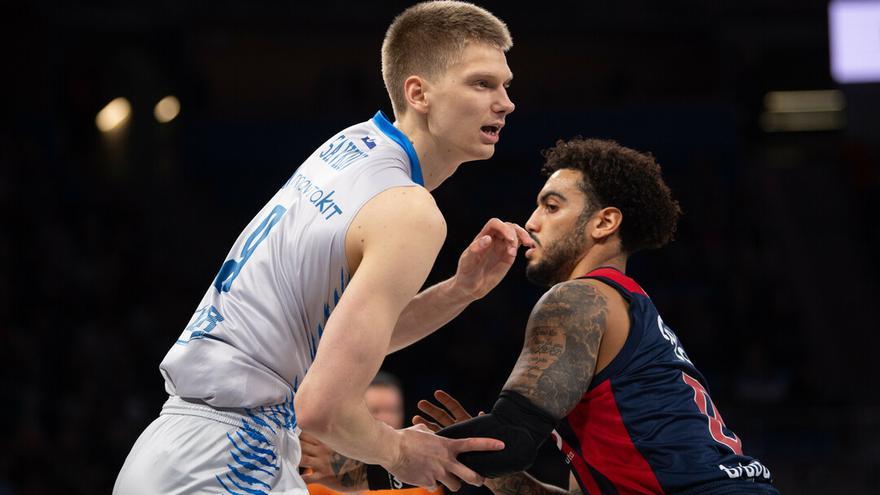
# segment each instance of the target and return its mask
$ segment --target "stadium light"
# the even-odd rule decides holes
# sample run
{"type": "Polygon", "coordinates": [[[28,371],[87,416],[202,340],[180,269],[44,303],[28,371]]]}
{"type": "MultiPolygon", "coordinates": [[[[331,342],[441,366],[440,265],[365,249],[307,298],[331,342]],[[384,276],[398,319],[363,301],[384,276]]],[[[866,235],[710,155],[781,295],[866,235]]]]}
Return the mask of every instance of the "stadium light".
{"type": "Polygon", "coordinates": [[[128,120],[131,114],[131,104],[125,97],[117,97],[111,101],[102,109],[98,113],[95,120],[97,128],[102,132],[106,133],[118,128],[128,120]]]}
{"type": "Polygon", "coordinates": [[[180,102],[175,96],[170,95],[161,99],[154,107],[154,115],[157,121],[161,123],[166,123],[170,122],[177,117],[180,111],[180,102]]]}
{"type": "Polygon", "coordinates": [[[774,91],[766,94],[764,100],[765,111],[760,115],[760,124],[762,129],[767,132],[825,131],[841,129],[845,126],[845,99],[843,93],[838,90],[811,90],[809,91],[774,91]]]}

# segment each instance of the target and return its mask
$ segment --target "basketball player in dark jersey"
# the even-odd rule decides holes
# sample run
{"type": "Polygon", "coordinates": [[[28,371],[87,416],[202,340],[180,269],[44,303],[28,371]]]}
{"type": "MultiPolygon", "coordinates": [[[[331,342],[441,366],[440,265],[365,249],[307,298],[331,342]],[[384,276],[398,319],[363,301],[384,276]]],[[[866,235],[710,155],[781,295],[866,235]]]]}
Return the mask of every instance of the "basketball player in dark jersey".
{"type": "Polygon", "coordinates": [[[504,451],[462,454],[462,462],[488,478],[486,485],[499,495],[566,493],[561,489],[543,484],[521,471],[532,463],[539,447],[549,436],[563,452],[573,474],[571,492],[587,494],[777,494],[768,468],[744,453],[742,440],[726,425],[710,397],[707,382],[688,357],[679,339],[663,320],[644,289],[624,274],[628,257],[641,250],[661,247],[672,239],[680,211],[653,158],[609,141],[577,139],[559,143],[545,154],[548,180],[538,196],[537,207],[525,226],[538,245],[526,251],[528,278],[535,283],[551,287],[532,310],[527,326],[523,350],[491,413],[472,418],[448,395],[440,391],[434,396],[449,409],[449,414],[424,400],[419,407],[437,423],[416,416],[415,422],[426,424],[439,434],[452,437],[493,437],[505,441],[504,451]]]}
{"type": "MultiPolygon", "coordinates": [[[[544,172],[550,176],[538,196],[537,207],[525,226],[537,245],[526,252],[528,279],[551,288],[536,304],[528,321],[523,350],[491,413],[472,418],[454,398],[441,391],[434,395],[449,412],[424,400],[418,406],[433,422],[418,415],[413,421],[448,437],[491,437],[504,441],[505,449],[494,452],[471,452],[458,455],[461,462],[487,478],[485,485],[499,495],[590,495],[663,494],[698,495],[757,494],[777,495],[769,470],[756,459],[744,454],[742,440],[726,425],[710,397],[706,380],[693,364],[675,334],[662,319],[644,289],[624,274],[628,257],[641,250],[662,247],[673,237],[680,210],[652,157],[607,141],[577,139],[559,143],[547,152],[544,172]],[[523,472],[531,465],[541,444],[550,437],[563,452],[573,474],[569,491],[541,483],[523,472]]],[[[344,468],[328,474],[323,482],[332,484],[347,475],[344,468]]],[[[369,466],[377,483],[384,479],[379,466],[369,466]]],[[[384,483],[398,488],[401,484],[385,473],[384,483]]]]}

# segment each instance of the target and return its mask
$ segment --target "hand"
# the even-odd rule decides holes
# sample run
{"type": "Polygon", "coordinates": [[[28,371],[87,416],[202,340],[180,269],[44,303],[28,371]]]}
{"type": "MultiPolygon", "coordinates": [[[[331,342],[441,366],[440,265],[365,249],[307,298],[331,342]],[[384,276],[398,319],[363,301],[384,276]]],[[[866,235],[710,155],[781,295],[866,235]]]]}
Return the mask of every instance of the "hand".
{"type": "MultiPolygon", "coordinates": [[[[436,432],[443,428],[472,418],[471,414],[467,412],[459,402],[446,392],[438,389],[434,394],[435,399],[440,402],[444,409],[426,400],[419,401],[417,405],[420,411],[429,417],[433,422],[419,415],[414,416],[412,420],[414,425],[422,424],[434,432],[436,432]]],[[[479,415],[485,414],[481,411],[479,415]]]]}
{"type": "Polygon", "coordinates": [[[348,458],[332,450],[315,437],[302,431],[300,438],[302,453],[299,467],[308,470],[301,476],[306,483],[317,483],[340,492],[363,490],[367,490],[366,467],[362,462],[348,458]]]}
{"type": "Polygon", "coordinates": [[[534,241],[524,229],[518,225],[495,218],[489,220],[467,249],[462,253],[454,279],[454,287],[474,299],[482,298],[502,280],[515,260],[517,250],[521,244],[528,247],[534,247],[534,241]]]}
{"type": "Polygon", "coordinates": [[[457,455],[464,452],[502,450],[504,446],[503,442],[490,438],[451,439],[434,435],[427,426],[421,424],[402,430],[397,430],[401,435],[399,460],[392,465],[384,467],[399,480],[408,484],[426,487],[433,490],[438,480],[453,492],[460,488],[463,481],[475,486],[482,486],[484,478],[457,461],[457,455]]]}
{"type": "MultiPolygon", "coordinates": [[[[433,422],[420,415],[414,416],[412,420],[413,424],[421,424],[435,432],[443,428],[472,418],[471,414],[454,398],[443,390],[435,390],[434,397],[444,408],[438,406],[427,400],[420,400],[417,405],[420,411],[430,418],[433,422]]],[[[509,493],[512,491],[502,489],[503,484],[512,482],[522,485],[522,481],[508,475],[496,478],[488,478],[484,480],[485,486],[494,493],[509,493]]],[[[479,411],[478,417],[486,413],[479,411]]]]}

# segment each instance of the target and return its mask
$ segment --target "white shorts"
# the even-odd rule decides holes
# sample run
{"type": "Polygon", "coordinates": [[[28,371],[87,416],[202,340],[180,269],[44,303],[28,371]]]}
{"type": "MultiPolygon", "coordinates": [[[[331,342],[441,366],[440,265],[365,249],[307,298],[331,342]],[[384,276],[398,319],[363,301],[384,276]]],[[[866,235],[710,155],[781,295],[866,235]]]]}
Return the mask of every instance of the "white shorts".
{"type": "Polygon", "coordinates": [[[137,440],[120,471],[113,490],[113,495],[208,494],[238,494],[249,495],[266,494],[307,495],[307,488],[298,471],[301,452],[298,438],[300,429],[293,425],[292,412],[281,408],[260,408],[256,410],[219,410],[206,405],[188,402],[172,396],[165,404],[159,417],[150,424],[137,440]]]}

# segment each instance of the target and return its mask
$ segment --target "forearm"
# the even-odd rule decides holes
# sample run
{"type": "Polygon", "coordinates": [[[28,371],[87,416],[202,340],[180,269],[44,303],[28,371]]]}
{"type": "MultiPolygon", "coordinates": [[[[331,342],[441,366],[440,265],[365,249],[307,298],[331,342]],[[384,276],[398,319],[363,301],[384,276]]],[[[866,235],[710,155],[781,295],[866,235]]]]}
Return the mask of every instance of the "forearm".
{"type": "Polygon", "coordinates": [[[414,297],[404,309],[399,318],[393,332],[388,352],[389,354],[406,347],[429,335],[453,319],[465,309],[474,299],[456,287],[454,277],[428,288],[414,297]]]}
{"type": "Polygon", "coordinates": [[[372,417],[363,400],[363,394],[381,364],[388,346],[390,329],[394,322],[393,314],[381,300],[364,301],[356,292],[341,302],[329,320],[315,359],[294,398],[298,423],[303,430],[313,435],[333,450],[346,456],[373,464],[388,465],[396,460],[399,447],[398,436],[393,429],[372,417]]]}
{"type": "Polygon", "coordinates": [[[571,495],[580,493],[580,490],[574,490],[570,491],[553,485],[540,482],[525,472],[520,472],[486,480],[485,485],[488,488],[496,495],[571,495]]]}
{"type": "Polygon", "coordinates": [[[388,467],[394,463],[399,451],[399,440],[395,431],[389,426],[373,418],[362,402],[356,406],[340,406],[340,410],[332,414],[332,418],[328,422],[331,427],[324,429],[305,430],[314,435],[340,455],[335,459],[338,464],[340,474],[344,475],[346,470],[356,466],[350,462],[362,461],[368,464],[375,464],[388,467]]]}

